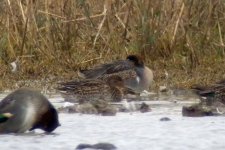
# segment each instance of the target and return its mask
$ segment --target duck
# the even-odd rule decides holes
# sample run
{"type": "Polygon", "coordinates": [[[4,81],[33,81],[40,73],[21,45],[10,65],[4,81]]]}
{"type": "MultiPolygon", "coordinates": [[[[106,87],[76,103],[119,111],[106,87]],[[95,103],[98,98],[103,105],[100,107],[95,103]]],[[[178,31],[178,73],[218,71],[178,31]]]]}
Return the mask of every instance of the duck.
{"type": "Polygon", "coordinates": [[[82,104],[86,102],[91,102],[95,103],[97,101],[102,100],[108,102],[117,102],[121,101],[123,97],[123,93],[124,83],[121,77],[119,76],[112,76],[108,78],[107,79],[107,80],[94,79],[90,79],[78,80],[60,83],[57,89],[61,94],[65,101],[70,102],[82,104]]]}
{"type": "Polygon", "coordinates": [[[27,131],[31,131],[35,129],[41,129],[45,131],[47,133],[49,133],[55,130],[60,124],[58,118],[58,114],[56,110],[53,105],[49,102],[47,98],[39,92],[35,90],[26,88],[21,88],[14,91],[5,97],[0,103],[0,115],[1,113],[4,121],[0,124],[0,134],[15,133],[23,133],[27,131]],[[7,111],[8,115],[4,113],[7,111]],[[5,119],[3,118],[6,117],[5,119]]]}
{"type": "Polygon", "coordinates": [[[153,73],[151,69],[146,66],[145,65],[143,60],[140,56],[136,55],[128,55],[126,59],[127,60],[117,60],[110,63],[102,64],[96,66],[90,69],[83,70],[81,69],[78,70],[78,75],[80,78],[89,79],[99,79],[104,80],[111,76],[117,75],[121,77],[124,81],[124,85],[128,88],[133,90],[134,92],[139,93],[140,93],[145,90],[148,91],[150,86],[152,85],[153,79],[153,73]]]}
{"type": "Polygon", "coordinates": [[[208,105],[210,105],[216,101],[221,101],[224,105],[225,103],[225,80],[221,80],[221,81],[215,83],[208,86],[193,85],[191,88],[194,92],[196,94],[201,98],[201,102],[203,102],[207,104],[208,105]]]}

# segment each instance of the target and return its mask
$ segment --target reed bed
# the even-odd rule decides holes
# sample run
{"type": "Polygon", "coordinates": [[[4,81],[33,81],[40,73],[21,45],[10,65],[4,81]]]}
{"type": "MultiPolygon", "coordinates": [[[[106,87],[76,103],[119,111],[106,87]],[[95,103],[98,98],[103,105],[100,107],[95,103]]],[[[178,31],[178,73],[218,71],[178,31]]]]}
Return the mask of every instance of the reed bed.
{"type": "Polygon", "coordinates": [[[154,70],[155,80],[155,88],[159,85],[167,83],[172,87],[188,87],[195,83],[204,84],[208,84],[224,78],[225,72],[225,47],[224,43],[225,33],[225,2],[222,0],[38,0],[2,0],[0,3],[0,71],[0,89],[12,88],[25,85],[23,84],[18,85],[18,81],[27,80],[36,80],[45,81],[44,84],[53,84],[60,80],[70,80],[77,76],[76,72],[78,68],[87,68],[95,64],[106,62],[117,59],[123,59],[129,54],[138,54],[142,56],[148,66],[154,70]],[[18,64],[17,71],[12,72],[10,63],[15,62],[18,64]],[[169,75],[167,80],[165,76],[165,70],[169,75]]]}

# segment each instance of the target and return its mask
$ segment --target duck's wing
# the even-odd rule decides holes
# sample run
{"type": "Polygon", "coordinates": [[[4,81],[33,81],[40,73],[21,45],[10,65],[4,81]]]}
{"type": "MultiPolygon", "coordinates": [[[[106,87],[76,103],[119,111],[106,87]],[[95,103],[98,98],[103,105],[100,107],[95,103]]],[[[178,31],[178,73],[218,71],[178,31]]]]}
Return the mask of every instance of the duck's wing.
{"type": "Polygon", "coordinates": [[[94,79],[102,75],[103,74],[105,74],[107,70],[111,67],[111,64],[101,64],[103,65],[99,65],[95,67],[90,69],[84,70],[79,69],[78,72],[78,76],[85,79],[94,79]]]}
{"type": "Polygon", "coordinates": [[[122,71],[121,71],[109,74],[105,74],[97,78],[105,81],[109,80],[107,79],[113,76],[118,76],[122,78],[122,80],[126,81],[124,80],[128,80],[130,79],[135,80],[136,77],[137,79],[137,74],[135,70],[134,69],[130,69],[122,71]]]}
{"type": "Polygon", "coordinates": [[[115,61],[111,63],[103,64],[97,66],[91,69],[85,70],[79,70],[78,72],[78,76],[79,76],[83,78],[97,78],[104,75],[109,74],[115,73],[126,70],[133,69],[134,67],[134,66],[130,61],[126,60],[117,60],[119,61],[115,61]]]}
{"type": "Polygon", "coordinates": [[[105,74],[109,74],[116,73],[129,70],[132,69],[134,69],[134,64],[131,62],[127,60],[119,60],[121,61],[117,61],[110,66],[107,70],[105,74]]]}

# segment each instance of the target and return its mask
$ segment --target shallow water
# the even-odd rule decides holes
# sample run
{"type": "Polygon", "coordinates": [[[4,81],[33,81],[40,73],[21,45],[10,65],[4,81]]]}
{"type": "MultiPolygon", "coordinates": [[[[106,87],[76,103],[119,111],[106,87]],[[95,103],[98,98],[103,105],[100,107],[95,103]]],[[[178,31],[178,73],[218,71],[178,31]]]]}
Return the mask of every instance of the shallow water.
{"type": "MultiPolygon", "coordinates": [[[[181,108],[183,104],[193,103],[195,99],[182,98],[175,96],[169,96],[167,102],[165,97],[161,97],[157,100],[147,102],[152,105],[152,112],[144,113],[134,112],[136,113],[119,113],[115,116],[79,115],[81,114],[68,114],[60,113],[59,116],[62,126],[56,129],[53,134],[46,135],[40,130],[36,130],[33,132],[17,135],[13,134],[7,135],[0,135],[1,142],[1,150],[13,150],[17,149],[22,150],[41,150],[45,149],[50,150],[74,150],[77,145],[81,143],[85,143],[94,144],[100,142],[108,142],[117,146],[119,150],[188,150],[192,149],[205,150],[210,150],[212,149],[221,150],[225,149],[225,121],[224,117],[204,117],[200,118],[182,117],[181,112],[181,108]],[[158,121],[163,117],[169,117],[172,121],[158,121]]],[[[59,96],[50,97],[51,102],[57,107],[63,104],[63,99],[59,96]]],[[[4,93],[0,98],[4,97],[4,93]]]]}

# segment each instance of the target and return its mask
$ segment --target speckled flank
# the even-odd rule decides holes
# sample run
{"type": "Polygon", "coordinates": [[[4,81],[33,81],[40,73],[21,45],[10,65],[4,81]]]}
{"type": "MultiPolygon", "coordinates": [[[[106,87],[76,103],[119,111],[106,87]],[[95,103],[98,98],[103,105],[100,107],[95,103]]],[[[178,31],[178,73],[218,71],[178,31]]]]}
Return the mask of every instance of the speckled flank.
{"type": "Polygon", "coordinates": [[[79,81],[74,81],[63,83],[58,87],[58,91],[59,90],[66,101],[84,103],[82,102],[94,101],[100,99],[108,101],[120,101],[122,98],[122,88],[124,87],[123,80],[118,76],[111,76],[105,81],[98,79],[86,79],[79,81]]]}

